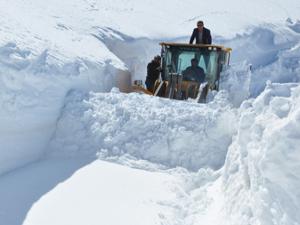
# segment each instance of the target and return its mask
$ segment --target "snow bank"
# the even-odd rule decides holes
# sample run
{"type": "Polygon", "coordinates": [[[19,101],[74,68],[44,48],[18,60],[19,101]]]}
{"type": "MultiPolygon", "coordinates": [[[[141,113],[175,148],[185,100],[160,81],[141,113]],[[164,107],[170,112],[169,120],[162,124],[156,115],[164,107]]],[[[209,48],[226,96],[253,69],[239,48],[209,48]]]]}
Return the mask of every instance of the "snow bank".
{"type": "Polygon", "coordinates": [[[39,55],[35,55],[32,51],[21,49],[14,43],[10,43],[0,48],[0,103],[1,107],[0,114],[0,156],[0,174],[4,172],[35,160],[43,155],[45,149],[52,135],[56,128],[56,121],[60,114],[64,101],[64,97],[69,90],[74,89],[85,91],[95,90],[96,91],[107,91],[114,86],[117,86],[118,76],[126,75],[123,65],[115,63],[111,60],[103,63],[99,63],[78,58],[76,59],[69,59],[54,51],[50,50],[46,50],[39,55]]]}
{"type": "Polygon", "coordinates": [[[299,215],[300,205],[299,178],[300,165],[299,161],[300,157],[299,149],[300,139],[300,88],[299,84],[275,84],[269,83],[264,92],[254,100],[244,102],[241,108],[242,111],[237,133],[227,155],[223,177],[223,189],[225,198],[226,212],[230,219],[227,224],[282,224],[286,225],[291,224],[300,224],[300,219],[299,215]]]}

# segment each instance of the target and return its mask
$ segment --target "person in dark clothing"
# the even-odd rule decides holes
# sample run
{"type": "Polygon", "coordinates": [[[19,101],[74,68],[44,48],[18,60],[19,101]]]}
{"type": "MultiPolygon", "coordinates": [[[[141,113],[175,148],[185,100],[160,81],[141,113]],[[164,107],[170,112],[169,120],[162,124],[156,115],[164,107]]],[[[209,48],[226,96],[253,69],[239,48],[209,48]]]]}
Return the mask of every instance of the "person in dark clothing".
{"type": "Polygon", "coordinates": [[[147,69],[147,75],[145,83],[148,91],[154,92],[153,91],[155,82],[159,77],[159,75],[161,71],[161,67],[160,66],[161,62],[161,58],[158,54],[157,56],[155,56],[153,60],[149,63],[148,62],[147,69]]]}
{"type": "Polygon", "coordinates": [[[195,58],[194,57],[191,61],[191,66],[188,67],[182,72],[183,76],[183,80],[191,81],[195,81],[199,83],[200,83],[204,82],[205,78],[205,74],[203,68],[202,69],[199,65],[198,67],[198,60],[195,58]]]}
{"type": "Polygon", "coordinates": [[[212,42],[211,34],[209,29],[205,28],[204,25],[203,21],[198,21],[197,24],[197,28],[194,29],[190,39],[190,44],[193,44],[194,40],[195,38],[196,40],[196,44],[211,44],[212,42]]]}

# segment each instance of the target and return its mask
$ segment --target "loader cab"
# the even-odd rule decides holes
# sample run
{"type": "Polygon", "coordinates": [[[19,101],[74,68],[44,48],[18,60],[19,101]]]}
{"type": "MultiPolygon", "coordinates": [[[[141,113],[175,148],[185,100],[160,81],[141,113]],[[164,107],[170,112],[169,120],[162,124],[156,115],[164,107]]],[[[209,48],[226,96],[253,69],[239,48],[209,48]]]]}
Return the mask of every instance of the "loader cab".
{"type": "Polygon", "coordinates": [[[183,82],[188,80],[183,76],[186,69],[191,66],[191,60],[196,59],[199,67],[203,68],[205,75],[205,81],[209,86],[210,89],[214,90],[218,90],[219,84],[220,73],[229,62],[231,48],[225,48],[222,46],[211,45],[193,44],[166,43],[165,42],[160,44],[162,47],[161,56],[162,54],[162,72],[161,76],[163,81],[170,81],[172,75],[176,74],[181,77],[183,82]]]}

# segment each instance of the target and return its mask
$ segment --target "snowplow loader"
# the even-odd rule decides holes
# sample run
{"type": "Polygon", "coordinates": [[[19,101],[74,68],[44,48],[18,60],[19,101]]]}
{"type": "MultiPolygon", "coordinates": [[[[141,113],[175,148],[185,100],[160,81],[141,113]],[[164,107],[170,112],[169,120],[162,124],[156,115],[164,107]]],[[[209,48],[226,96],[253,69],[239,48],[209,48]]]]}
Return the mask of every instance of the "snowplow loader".
{"type": "Polygon", "coordinates": [[[200,104],[206,102],[206,96],[210,90],[214,90],[218,91],[219,87],[221,72],[225,70],[229,64],[231,48],[215,45],[193,44],[171,43],[162,42],[164,43],[160,43],[161,47],[161,71],[160,76],[156,81],[152,92],[146,89],[141,81],[134,81],[132,88],[132,92],[138,92],[160,97],[164,97],[172,99],[185,100],[189,98],[197,99],[200,104]],[[195,61],[199,70],[204,71],[204,78],[200,82],[197,78],[197,75],[189,76],[187,74],[187,70],[192,71],[191,66],[191,61],[195,61]]]}

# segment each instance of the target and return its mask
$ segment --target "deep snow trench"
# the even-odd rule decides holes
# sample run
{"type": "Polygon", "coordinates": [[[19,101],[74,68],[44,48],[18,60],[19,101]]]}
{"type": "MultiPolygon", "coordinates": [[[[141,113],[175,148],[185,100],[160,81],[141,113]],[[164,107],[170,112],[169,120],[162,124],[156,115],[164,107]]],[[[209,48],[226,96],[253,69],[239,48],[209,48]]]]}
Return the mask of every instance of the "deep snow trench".
{"type": "Polygon", "coordinates": [[[0,225],[279,225],[300,225],[300,52],[300,0],[230,0],[226,1],[172,0],[157,1],[149,0],[45,0],[0,0],[0,225]],[[159,42],[179,42],[188,43],[190,34],[199,20],[203,20],[206,27],[210,29],[215,44],[233,48],[229,69],[222,75],[221,90],[217,93],[210,93],[208,104],[197,104],[193,101],[175,101],[132,93],[125,94],[116,89],[124,81],[145,80],[147,63],[160,52],[159,42]]]}
{"type": "MultiPolygon", "coordinates": [[[[106,203],[101,202],[101,198],[107,197],[105,192],[124,184],[122,179],[125,175],[133,178],[130,187],[142,190],[144,176],[157,181],[157,187],[164,187],[162,194],[158,199],[154,188],[150,187],[151,181],[147,179],[149,193],[141,199],[154,198],[159,207],[150,217],[167,224],[174,221],[178,224],[198,224],[202,222],[221,224],[269,224],[273,221],[283,225],[299,224],[299,164],[299,123],[300,37],[297,24],[280,27],[259,26],[254,28],[244,35],[239,35],[229,40],[216,38],[219,43],[235,48],[231,67],[223,74],[221,91],[211,94],[209,104],[198,104],[192,101],[174,101],[133,93],[125,94],[114,88],[117,71],[129,69],[135,79],[144,79],[146,63],[160,51],[156,40],[131,38],[109,29],[96,30],[92,35],[105,44],[115,59],[94,62],[84,59],[71,59],[66,63],[55,53],[46,50],[38,56],[23,50],[12,42],[0,48],[1,73],[6,75],[0,78],[2,107],[0,121],[7,129],[0,127],[0,141],[5,149],[0,160],[0,172],[8,171],[41,158],[37,163],[6,175],[0,182],[0,196],[8,202],[0,202],[0,213],[8,223],[19,224],[28,219],[28,224],[33,224],[34,219],[51,212],[61,216],[61,210],[52,203],[52,195],[56,204],[63,196],[63,208],[73,204],[69,199],[83,200],[87,204],[74,206],[76,217],[88,205],[93,212],[92,222],[97,222],[97,206],[105,207],[106,203]],[[17,217],[12,214],[16,201],[9,201],[12,194],[21,198],[17,217]],[[136,177],[142,186],[134,186],[136,177]],[[115,178],[103,185],[104,179],[115,178]],[[97,191],[102,188],[106,191],[98,195],[97,191]],[[19,190],[23,183],[26,190],[19,190]],[[92,191],[87,200],[85,194],[92,191]],[[107,33],[113,36],[108,39],[107,33]],[[70,188],[76,191],[69,193],[70,188]]],[[[126,192],[120,195],[126,204],[126,192]]],[[[121,206],[120,213],[125,211],[121,206]]]]}

